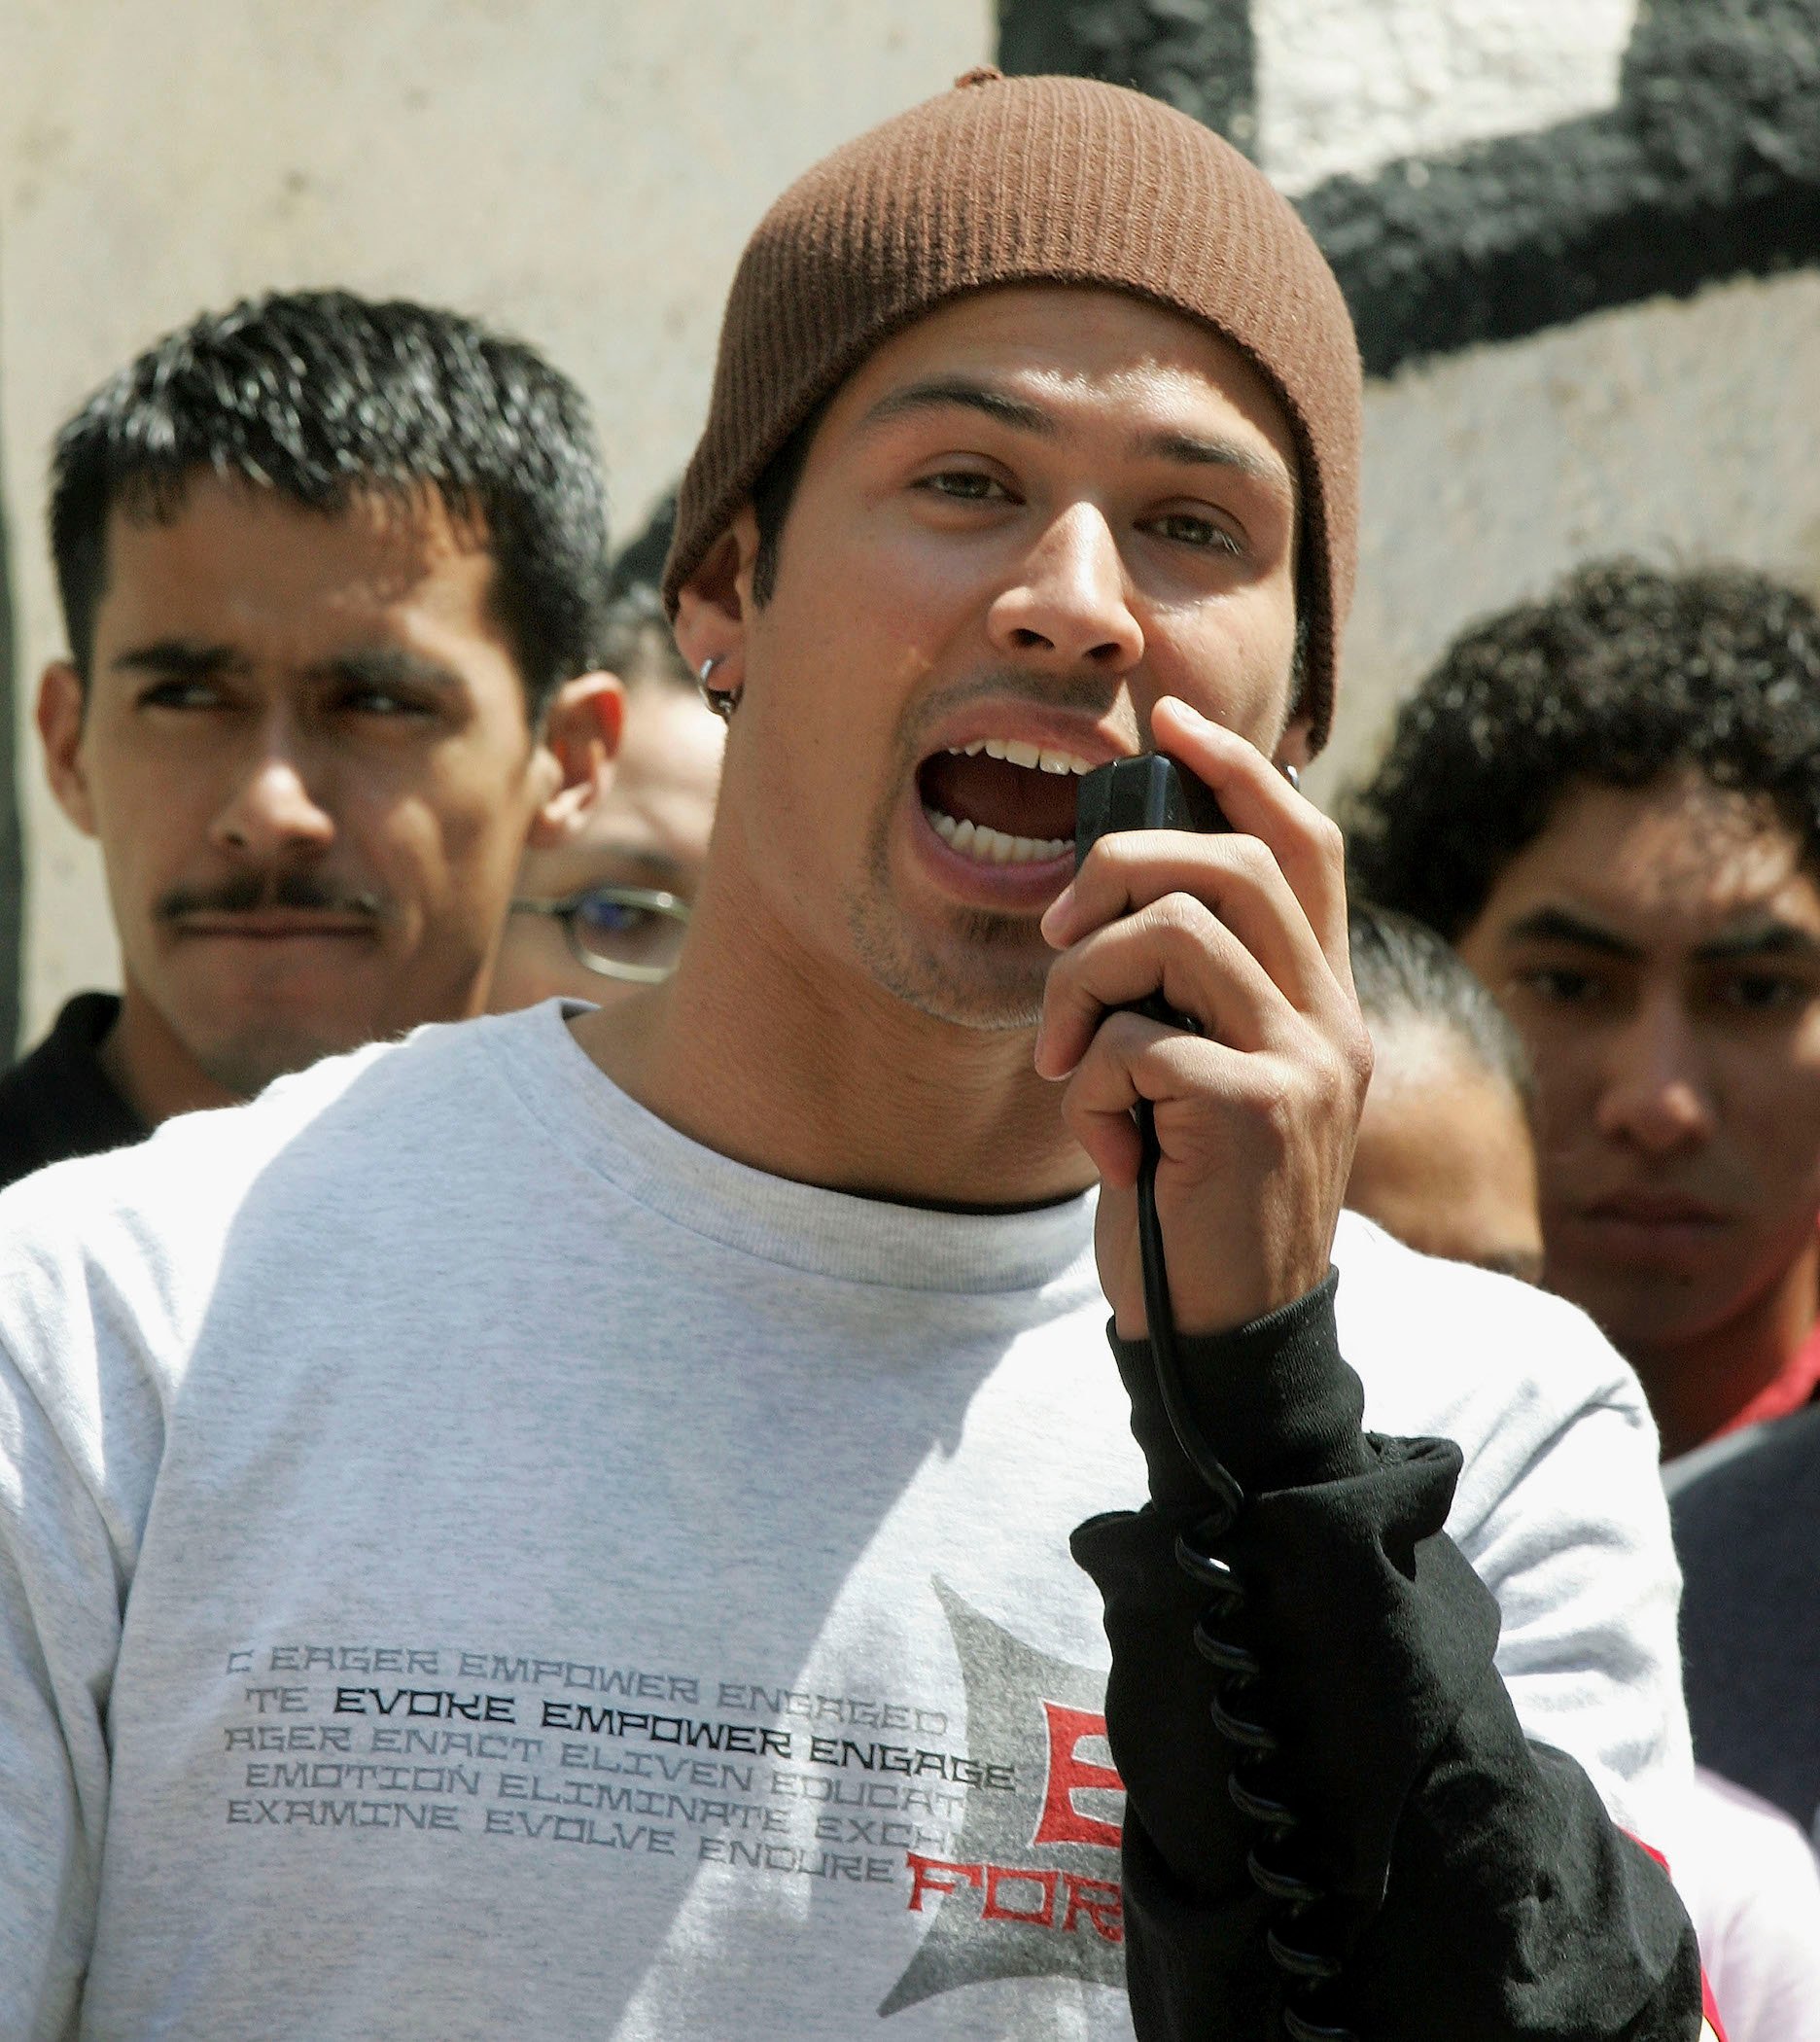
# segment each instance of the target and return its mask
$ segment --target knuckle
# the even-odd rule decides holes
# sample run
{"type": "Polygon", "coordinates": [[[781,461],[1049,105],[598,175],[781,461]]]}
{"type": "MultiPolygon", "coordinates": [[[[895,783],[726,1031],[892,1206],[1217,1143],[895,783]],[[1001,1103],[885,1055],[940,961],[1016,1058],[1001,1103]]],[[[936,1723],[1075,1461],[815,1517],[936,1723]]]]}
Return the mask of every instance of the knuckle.
{"type": "Polygon", "coordinates": [[[1095,1047],[1101,1051],[1102,1063],[1108,1068],[1133,1065],[1149,1045],[1149,1036],[1152,1025],[1138,1013],[1122,1008],[1110,1012],[1096,1035],[1095,1047]]]}
{"type": "Polygon", "coordinates": [[[1230,863],[1237,877],[1254,888],[1262,888],[1269,885],[1279,870],[1276,856],[1262,838],[1246,835],[1230,838],[1231,855],[1230,863]]]}
{"type": "Polygon", "coordinates": [[[1108,1048],[1105,1041],[1106,1028],[1103,1024],[1086,1043],[1079,1060],[1069,1077],[1063,1094],[1064,1110],[1072,1125],[1074,1116],[1095,1109],[1102,1104],[1106,1085],[1106,1067],[1108,1048]]]}
{"type": "Polygon", "coordinates": [[[1304,1090],[1307,1081],[1287,1059],[1260,1054],[1248,1060],[1244,1087],[1246,1107],[1256,1134],[1265,1137],[1273,1148],[1282,1150],[1291,1146],[1306,1116],[1304,1090]]]}
{"type": "Polygon", "coordinates": [[[1084,946],[1077,943],[1056,955],[1049,963],[1044,985],[1044,1008],[1046,1013],[1065,1013],[1070,1003],[1078,999],[1078,986],[1084,967],[1084,946]]]}
{"type": "Polygon", "coordinates": [[[1350,1012],[1344,1019],[1332,1038],[1330,1053],[1334,1064],[1335,1087],[1361,1096],[1371,1077],[1375,1061],[1374,1045],[1368,1029],[1359,1015],[1350,1012]]]}
{"type": "Polygon", "coordinates": [[[1297,1075],[1280,1063],[1273,1062],[1259,1101],[1260,1116],[1271,1131],[1285,1147],[1295,1141],[1306,1118],[1307,1103],[1303,1084],[1297,1081],[1297,1075]]]}
{"type": "Polygon", "coordinates": [[[1153,927],[1160,938],[1175,947],[1190,947],[1198,951],[1206,947],[1213,915],[1207,905],[1191,894],[1175,891],[1162,897],[1149,911],[1153,927]]]}
{"type": "Polygon", "coordinates": [[[1322,1037],[1316,1039],[1308,1060],[1310,1100],[1324,1109],[1337,1103],[1351,1100],[1357,1092],[1360,1081],[1357,1045],[1348,1039],[1335,1039],[1322,1037]]]}
{"type": "Polygon", "coordinates": [[[1079,867],[1076,882],[1090,887],[1095,893],[1123,894],[1128,890],[1129,876],[1135,862],[1141,854],[1141,843],[1128,831],[1096,838],[1079,867]]]}
{"type": "Polygon", "coordinates": [[[1344,833],[1335,820],[1324,812],[1315,810],[1309,825],[1313,847],[1324,863],[1335,865],[1343,864],[1345,854],[1345,840],[1344,833]]]}

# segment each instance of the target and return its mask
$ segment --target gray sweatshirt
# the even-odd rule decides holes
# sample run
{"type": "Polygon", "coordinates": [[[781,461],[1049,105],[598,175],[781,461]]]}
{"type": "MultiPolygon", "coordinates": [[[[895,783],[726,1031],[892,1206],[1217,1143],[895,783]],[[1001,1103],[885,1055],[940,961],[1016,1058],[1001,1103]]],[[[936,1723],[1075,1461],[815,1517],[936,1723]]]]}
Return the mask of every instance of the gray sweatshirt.
{"type": "MultiPolygon", "coordinates": [[[[767,1178],[689,1143],[619,1095],[579,1053],[553,1005],[324,1064],[245,1109],[174,1121],[142,1148],[58,1167],[0,1197],[0,2037],[490,2037],[508,2030],[637,2039],[750,2034],[846,2037],[888,2019],[892,2037],[1128,2037],[1100,1597],[1067,1551],[1074,1524],[1145,1496],[1092,1263],[1092,1201],[992,1218],[897,1209],[767,1178]]],[[[1676,1587],[1649,1419],[1631,1375],[1580,1314],[1510,1282],[1415,1256],[1348,1215],[1339,1241],[1341,1340],[1379,1431],[1452,1435],[1466,1461],[1448,1528],[1502,1607],[1499,1666],[1527,1732],[1574,1755],[1624,1825],[1672,1849],[1689,1759],[1673,1641],[1676,1587]]]]}

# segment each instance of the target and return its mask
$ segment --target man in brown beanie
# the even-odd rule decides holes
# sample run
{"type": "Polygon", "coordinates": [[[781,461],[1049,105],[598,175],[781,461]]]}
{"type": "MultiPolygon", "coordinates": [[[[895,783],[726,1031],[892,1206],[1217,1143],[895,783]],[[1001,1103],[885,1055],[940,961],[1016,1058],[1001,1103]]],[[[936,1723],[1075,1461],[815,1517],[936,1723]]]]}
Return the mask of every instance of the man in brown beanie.
{"type": "Polygon", "coordinates": [[[717,835],[679,969],[612,1010],[532,1009],[320,1067],[241,1111],[180,1122],[134,1157],[67,1167],[0,1208],[0,2032],[120,2032],[493,2035],[989,2037],[1692,2038],[1701,2023],[1693,1936],[1665,1877],[1613,1823],[1666,1841],[1687,1767],[1665,1518],[1637,1386],[1579,1314],[1520,1285],[1416,1256],[1339,1212],[1369,1057],[1348,974],[1339,839],[1284,774],[1325,737],[1351,569],[1359,407],[1351,332],[1331,279],[1288,207],[1223,143],[1159,104],[1101,84],[975,75],[812,169],[759,228],[732,289],[710,421],[684,484],[666,585],[682,646],[731,724],[717,835]],[[1073,875],[1077,789],[1089,769],[1160,749],[1214,792],[1231,832],[1106,836],[1073,875]],[[1154,1191],[1155,1307],[1143,1287],[1138,1190],[1154,1191]],[[1130,1011],[1156,994],[1187,1029],[1130,1011]]]}

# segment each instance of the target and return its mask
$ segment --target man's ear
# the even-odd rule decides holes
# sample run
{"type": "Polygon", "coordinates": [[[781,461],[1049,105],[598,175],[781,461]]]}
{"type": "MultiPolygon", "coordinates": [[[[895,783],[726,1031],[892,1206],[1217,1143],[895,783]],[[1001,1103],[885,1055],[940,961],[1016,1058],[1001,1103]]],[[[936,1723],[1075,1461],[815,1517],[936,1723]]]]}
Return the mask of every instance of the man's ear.
{"type": "Polygon", "coordinates": [[[583,827],[612,785],[616,757],[622,739],[626,701],[625,684],[614,674],[599,671],[578,676],[561,687],[546,713],[542,746],[555,761],[560,777],[554,792],[539,806],[527,839],[529,848],[550,849],[583,827]]]}
{"type": "Polygon", "coordinates": [[[753,609],[752,589],[758,536],[755,513],[750,504],[743,505],[679,593],[674,632],[682,656],[698,676],[709,661],[715,662],[709,684],[718,690],[737,693],[744,681],[746,641],[753,609]]]}
{"type": "Polygon", "coordinates": [[[74,666],[66,660],[48,664],[42,676],[36,705],[36,722],[44,749],[46,779],[59,806],[76,827],[90,838],[98,834],[82,751],[86,702],[85,685],[74,666]]]}
{"type": "Polygon", "coordinates": [[[1298,711],[1284,729],[1273,753],[1274,762],[1280,766],[1285,765],[1293,766],[1299,774],[1306,774],[1313,754],[1311,745],[1312,718],[1308,712],[1298,711]]]}

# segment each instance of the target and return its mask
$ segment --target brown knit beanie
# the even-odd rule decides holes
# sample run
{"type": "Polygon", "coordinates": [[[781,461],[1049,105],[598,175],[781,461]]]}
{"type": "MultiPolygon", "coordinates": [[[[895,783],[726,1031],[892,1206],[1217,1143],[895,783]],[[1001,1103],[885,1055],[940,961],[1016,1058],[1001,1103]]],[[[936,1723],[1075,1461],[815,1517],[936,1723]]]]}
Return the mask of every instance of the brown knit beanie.
{"type": "Polygon", "coordinates": [[[1354,581],[1361,407],[1360,370],[1351,323],[1334,276],[1293,209],[1242,155],[1194,120],[1131,89],[1073,77],[1003,77],[989,67],[966,74],[954,88],[847,143],[806,173],[773,205],[748,244],[728,296],[709,419],[682,481],[663,589],[668,608],[792,432],[887,336],[966,292],[1016,284],[1064,283],[1124,290],[1208,326],[1251,358],[1282,405],[1298,444],[1303,517],[1298,590],[1306,626],[1306,701],[1315,749],[1331,728],[1338,643],[1354,581]]]}

